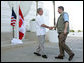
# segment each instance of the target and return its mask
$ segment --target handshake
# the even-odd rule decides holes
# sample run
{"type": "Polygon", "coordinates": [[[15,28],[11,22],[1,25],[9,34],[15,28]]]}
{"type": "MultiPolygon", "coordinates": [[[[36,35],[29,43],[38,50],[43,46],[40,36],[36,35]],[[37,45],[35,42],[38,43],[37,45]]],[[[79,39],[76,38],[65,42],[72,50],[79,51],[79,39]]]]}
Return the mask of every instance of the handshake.
{"type": "Polygon", "coordinates": [[[50,30],[51,30],[56,27],[53,27],[55,26],[47,28],[50,30]]]}

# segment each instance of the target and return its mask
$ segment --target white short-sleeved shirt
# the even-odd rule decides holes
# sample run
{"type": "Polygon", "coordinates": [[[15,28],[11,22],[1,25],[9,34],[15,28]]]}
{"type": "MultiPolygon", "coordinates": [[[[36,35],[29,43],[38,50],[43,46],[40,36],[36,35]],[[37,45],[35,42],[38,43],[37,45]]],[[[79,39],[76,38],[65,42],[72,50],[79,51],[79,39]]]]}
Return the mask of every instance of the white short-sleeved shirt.
{"type": "Polygon", "coordinates": [[[41,27],[42,24],[45,24],[44,19],[44,17],[39,15],[37,16],[36,17],[36,32],[37,36],[40,35],[45,35],[46,31],[45,27],[41,27]]]}

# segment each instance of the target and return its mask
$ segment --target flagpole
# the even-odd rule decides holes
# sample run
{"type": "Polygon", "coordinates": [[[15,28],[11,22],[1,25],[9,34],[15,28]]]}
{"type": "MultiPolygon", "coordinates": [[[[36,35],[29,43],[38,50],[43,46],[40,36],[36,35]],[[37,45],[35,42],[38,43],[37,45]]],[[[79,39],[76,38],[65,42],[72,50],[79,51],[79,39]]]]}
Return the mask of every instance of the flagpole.
{"type": "Polygon", "coordinates": [[[16,34],[18,40],[19,38],[19,5],[20,1],[18,1],[17,4],[17,14],[16,12],[17,16],[17,19],[16,24],[17,22],[16,26],[17,24],[16,29],[17,29],[16,34]]]}
{"type": "Polygon", "coordinates": [[[14,37],[14,26],[12,27],[13,29],[13,39],[14,37]]]}
{"type": "Polygon", "coordinates": [[[14,37],[14,25],[13,27],[13,39],[14,37]]]}

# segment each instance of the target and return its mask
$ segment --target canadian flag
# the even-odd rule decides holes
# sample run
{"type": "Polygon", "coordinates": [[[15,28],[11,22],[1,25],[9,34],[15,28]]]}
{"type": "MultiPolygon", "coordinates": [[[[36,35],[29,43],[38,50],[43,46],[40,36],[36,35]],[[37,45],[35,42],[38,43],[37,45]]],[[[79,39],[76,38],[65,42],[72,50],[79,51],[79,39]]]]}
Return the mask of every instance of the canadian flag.
{"type": "Polygon", "coordinates": [[[24,22],[24,18],[20,8],[20,5],[19,8],[19,38],[21,41],[24,36],[25,31],[24,22]]]}

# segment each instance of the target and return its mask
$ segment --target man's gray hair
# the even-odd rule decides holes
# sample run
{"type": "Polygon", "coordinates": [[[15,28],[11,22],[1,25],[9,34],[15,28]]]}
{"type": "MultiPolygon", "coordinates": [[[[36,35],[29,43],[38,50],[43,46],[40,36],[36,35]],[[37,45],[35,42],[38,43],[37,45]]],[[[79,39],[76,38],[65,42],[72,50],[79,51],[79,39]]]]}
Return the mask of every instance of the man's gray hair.
{"type": "Polygon", "coordinates": [[[64,7],[62,6],[57,7],[60,9],[62,9],[62,11],[64,11],[64,7]]]}
{"type": "Polygon", "coordinates": [[[42,8],[38,8],[37,10],[37,14],[40,10],[44,10],[42,8]]]}

